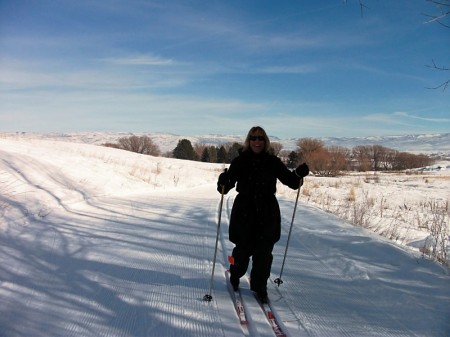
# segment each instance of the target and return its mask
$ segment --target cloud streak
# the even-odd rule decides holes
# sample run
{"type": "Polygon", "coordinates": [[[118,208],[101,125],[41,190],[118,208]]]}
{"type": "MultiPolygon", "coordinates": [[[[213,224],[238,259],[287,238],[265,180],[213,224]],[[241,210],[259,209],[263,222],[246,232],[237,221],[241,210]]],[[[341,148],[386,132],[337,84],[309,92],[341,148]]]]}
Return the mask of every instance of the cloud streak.
{"type": "Polygon", "coordinates": [[[404,112],[396,112],[392,115],[396,116],[403,117],[411,119],[415,119],[425,121],[436,123],[450,123],[450,118],[434,118],[417,116],[404,112]]]}
{"type": "Polygon", "coordinates": [[[178,64],[172,59],[167,59],[156,56],[148,55],[143,55],[141,56],[134,56],[119,58],[108,58],[101,60],[108,63],[124,65],[134,65],[155,66],[172,66],[178,64]]]}

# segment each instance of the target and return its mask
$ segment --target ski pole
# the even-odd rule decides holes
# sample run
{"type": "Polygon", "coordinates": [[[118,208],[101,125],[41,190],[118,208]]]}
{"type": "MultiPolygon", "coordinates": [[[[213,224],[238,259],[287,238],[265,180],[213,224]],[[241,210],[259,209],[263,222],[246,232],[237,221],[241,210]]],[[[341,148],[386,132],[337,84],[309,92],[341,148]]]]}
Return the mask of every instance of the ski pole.
{"type": "Polygon", "coordinates": [[[295,203],[293,213],[287,240],[284,256],[280,273],[280,275],[276,280],[275,278],[274,283],[278,285],[278,288],[283,282],[281,278],[283,271],[286,258],[290,239],[294,220],[298,201],[300,190],[301,185],[302,187],[303,181],[303,177],[300,181],[295,203]]]}
{"type": "Polygon", "coordinates": [[[222,209],[224,194],[225,189],[225,185],[222,185],[221,194],[221,198],[219,210],[218,222],[216,238],[214,255],[212,272],[209,289],[209,293],[204,295],[203,300],[209,302],[212,300],[212,294],[211,296],[213,284],[213,280],[215,268],[216,259],[217,255],[217,251],[219,235],[220,230],[221,218],[222,209]]]}

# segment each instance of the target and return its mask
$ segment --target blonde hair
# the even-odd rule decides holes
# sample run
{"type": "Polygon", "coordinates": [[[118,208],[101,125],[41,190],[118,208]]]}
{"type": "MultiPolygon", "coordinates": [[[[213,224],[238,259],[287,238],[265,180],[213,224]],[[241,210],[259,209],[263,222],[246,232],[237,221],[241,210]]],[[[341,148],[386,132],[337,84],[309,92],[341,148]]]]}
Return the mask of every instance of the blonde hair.
{"type": "Polygon", "coordinates": [[[265,141],[264,152],[269,152],[270,146],[270,141],[265,131],[262,127],[258,126],[253,126],[249,131],[246,137],[244,144],[244,150],[248,150],[250,147],[250,137],[253,136],[263,136],[265,141]]]}

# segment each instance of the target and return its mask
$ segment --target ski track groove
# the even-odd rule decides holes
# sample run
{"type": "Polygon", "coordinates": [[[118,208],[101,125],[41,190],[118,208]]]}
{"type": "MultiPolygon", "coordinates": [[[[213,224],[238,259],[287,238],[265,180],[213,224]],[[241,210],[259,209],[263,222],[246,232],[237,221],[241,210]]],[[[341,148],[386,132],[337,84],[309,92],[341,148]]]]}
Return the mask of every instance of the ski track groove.
{"type": "MultiPolygon", "coordinates": [[[[376,336],[394,337],[417,336],[400,322],[381,310],[357,287],[341,287],[339,294],[328,294],[331,298],[336,296],[356,304],[362,301],[366,301],[371,304],[364,313],[347,311],[340,313],[328,310],[329,303],[322,301],[318,302],[309,294],[304,285],[299,282],[295,282],[291,285],[283,284],[278,287],[274,284],[268,287],[273,310],[284,330],[289,336],[330,337],[343,336],[376,336]],[[384,328],[372,323],[374,318],[385,317],[386,324],[392,328],[384,328]],[[364,327],[365,334],[361,335],[361,323],[364,327]],[[399,330],[391,327],[397,325],[399,330]],[[300,288],[299,292],[291,291],[300,288]]],[[[302,254],[313,260],[314,271],[330,278],[337,278],[344,282],[348,282],[342,272],[328,265],[312,247],[305,242],[311,242],[311,234],[304,235],[300,228],[293,228],[290,245],[298,247],[296,254],[302,254]]],[[[250,307],[251,300],[250,296],[245,296],[246,290],[249,286],[247,282],[242,290],[247,313],[249,322],[249,330],[252,336],[261,336],[266,333],[273,336],[273,332],[270,326],[266,325],[267,321],[258,321],[262,309],[250,307]]],[[[228,195],[225,200],[220,235],[220,239],[225,266],[233,246],[228,240],[227,226],[229,222],[234,195],[228,195]]],[[[282,230],[286,236],[289,229],[290,222],[283,221],[282,230]]],[[[273,267],[270,283],[277,277],[273,272],[273,267]]],[[[289,263],[289,249],[285,267],[288,268],[289,263]]],[[[277,251],[284,248],[278,244],[277,251]]],[[[339,257],[343,257],[341,253],[339,257]]]]}
{"type": "MultiPolygon", "coordinates": [[[[272,328],[267,320],[263,311],[250,289],[250,285],[247,277],[243,277],[241,280],[240,285],[244,308],[245,310],[248,322],[247,327],[242,329],[244,335],[254,337],[274,337],[275,335],[272,328]]],[[[231,211],[234,199],[233,192],[229,195],[227,195],[224,201],[224,209],[221,217],[222,221],[220,233],[220,239],[222,255],[222,259],[224,264],[224,268],[228,268],[228,256],[231,255],[232,249],[234,245],[228,240],[228,228],[231,211]]],[[[281,318],[277,313],[275,309],[272,310],[277,318],[282,329],[290,336],[288,331],[281,318]]],[[[236,316],[237,324],[241,324],[238,321],[236,316]]]]}
{"type": "MultiPolygon", "coordinates": [[[[24,156],[13,163],[14,156],[2,151],[2,158],[19,183],[29,187],[29,195],[15,195],[20,200],[36,202],[27,209],[20,209],[20,202],[13,203],[24,216],[6,224],[0,234],[0,263],[2,270],[0,285],[0,337],[33,337],[96,337],[167,336],[167,331],[174,337],[246,336],[255,337],[273,336],[273,332],[244,280],[244,303],[249,321],[248,329],[241,328],[226,287],[224,272],[232,248],[226,228],[233,202],[234,192],[225,197],[213,290],[214,300],[208,304],[201,300],[209,286],[218,215],[218,204],[207,192],[205,197],[189,196],[189,203],[180,201],[180,191],[144,195],[99,195],[85,186],[86,181],[73,180],[56,166],[43,163],[31,156],[24,156]]],[[[346,261],[345,252],[319,244],[328,234],[314,234],[303,228],[302,218],[298,216],[290,245],[297,249],[288,251],[283,285],[277,288],[269,286],[271,303],[274,312],[290,337],[381,336],[386,337],[421,336],[422,329],[415,333],[404,326],[391,310],[388,315],[377,305],[376,294],[366,286],[359,286],[365,279],[353,279],[338,267],[332,267],[330,258],[346,261]]],[[[281,240],[275,247],[271,280],[284,252],[284,247],[281,240]]],[[[292,202],[286,201],[282,227],[284,238],[289,225],[285,218],[290,216],[292,202]]],[[[423,314],[432,304],[424,298],[415,314],[423,314]]],[[[395,293],[398,288],[392,289],[378,281],[377,288],[395,293]]],[[[299,215],[307,208],[298,208],[299,215]]],[[[408,299],[408,294],[396,300],[408,299]]],[[[440,308],[448,308],[440,302],[440,308]]]]}
{"type": "Polygon", "coordinates": [[[15,312],[21,308],[20,317],[32,316],[16,324],[6,323],[12,313],[0,318],[0,336],[10,337],[23,336],[78,336],[167,336],[166,331],[176,331],[173,336],[224,336],[222,325],[214,324],[219,314],[215,306],[210,306],[210,310],[205,310],[205,302],[191,300],[202,297],[211,263],[205,263],[205,256],[210,256],[211,242],[205,245],[204,217],[215,213],[208,210],[211,203],[210,199],[200,199],[192,209],[179,208],[177,198],[159,198],[145,202],[132,205],[124,200],[120,203],[117,199],[90,200],[91,209],[83,214],[72,209],[72,218],[53,222],[31,222],[25,230],[22,226],[11,227],[9,235],[17,240],[2,240],[6,245],[4,252],[11,251],[10,256],[17,255],[17,275],[28,270],[30,280],[23,278],[23,304],[13,301],[13,294],[20,291],[21,278],[8,289],[2,285],[0,289],[4,303],[0,305],[1,313],[10,299],[15,312]],[[148,209],[149,204],[158,209],[167,210],[166,215],[154,214],[148,209]],[[184,230],[178,225],[180,216],[190,223],[188,229],[184,230]],[[104,216],[104,227],[96,224],[104,216]],[[35,238],[32,244],[27,243],[30,238],[35,238]],[[89,224],[90,217],[95,220],[89,224]],[[114,219],[114,212],[119,220],[114,219]]]}
{"type": "MultiPolygon", "coordinates": [[[[228,239],[228,229],[229,219],[233,202],[233,197],[232,199],[229,194],[224,196],[224,200],[221,219],[221,226],[219,234],[220,250],[222,253],[220,262],[224,272],[229,266],[228,257],[232,252],[233,244],[228,239]]],[[[255,308],[250,305],[249,298],[242,292],[243,303],[248,323],[244,327],[240,323],[234,308],[228,289],[226,288],[228,296],[225,301],[232,303],[233,313],[236,321],[236,325],[240,326],[241,331],[243,336],[262,337],[257,328],[258,322],[255,322],[254,318],[255,314],[254,310],[255,308]]],[[[225,276],[224,281],[226,285],[225,276]]]]}
{"type": "MultiPolygon", "coordinates": [[[[373,335],[390,337],[409,336],[418,336],[408,329],[400,322],[383,311],[378,309],[376,305],[364,294],[357,287],[353,287],[348,291],[349,287],[341,287],[338,294],[329,294],[330,298],[338,296],[354,303],[367,301],[372,305],[366,307],[365,310],[374,312],[372,319],[366,319],[370,314],[358,312],[351,312],[347,311],[341,314],[334,312],[332,316],[328,309],[331,303],[326,301],[321,303],[315,300],[312,296],[308,296],[308,290],[298,281],[292,280],[293,284],[286,282],[277,289],[278,292],[286,302],[287,307],[292,308],[298,307],[298,302],[301,302],[301,310],[292,311],[295,317],[298,317],[300,323],[307,331],[309,336],[353,336],[357,335],[361,336],[373,336],[373,335]],[[396,329],[382,329],[379,325],[373,326],[373,322],[384,316],[391,327],[392,324],[401,326],[397,333],[392,331],[396,329]],[[363,322],[367,334],[362,335],[360,330],[361,322],[363,322]],[[294,289],[301,289],[296,296],[292,296],[294,289]]],[[[314,251],[311,244],[314,235],[301,232],[301,220],[293,224],[298,228],[293,228],[290,245],[295,245],[297,247],[296,254],[310,257],[319,263],[313,263],[315,272],[333,279],[337,278],[345,282],[350,281],[344,277],[341,271],[331,267],[320,257],[320,253],[314,251]]],[[[283,230],[287,233],[289,228],[290,223],[282,226],[283,230]]],[[[289,250],[286,264],[292,263],[292,255],[289,259],[289,250]],[[287,261],[291,258],[291,262],[287,261]]],[[[272,274],[272,280],[277,277],[272,274]]],[[[326,289],[323,295],[321,296],[326,296],[326,289]]]]}

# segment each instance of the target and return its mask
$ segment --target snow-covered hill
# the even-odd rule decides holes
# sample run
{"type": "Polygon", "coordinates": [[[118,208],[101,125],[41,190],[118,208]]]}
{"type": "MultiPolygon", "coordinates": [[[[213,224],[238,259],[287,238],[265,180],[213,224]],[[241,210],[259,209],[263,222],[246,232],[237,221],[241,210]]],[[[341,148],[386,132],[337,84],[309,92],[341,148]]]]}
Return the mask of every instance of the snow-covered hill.
{"type": "MultiPolygon", "coordinates": [[[[181,138],[189,139],[193,144],[198,143],[212,145],[218,145],[229,142],[242,142],[246,135],[192,135],[186,136],[154,132],[135,133],[127,132],[86,132],[64,133],[44,133],[4,132],[0,134],[0,138],[12,138],[46,139],[59,140],[97,145],[109,142],[114,143],[120,138],[134,135],[141,136],[146,135],[153,139],[160,148],[163,153],[173,150],[181,138]]],[[[397,150],[415,153],[434,154],[440,154],[450,157],[450,133],[444,133],[440,134],[426,134],[372,137],[361,137],[345,138],[329,137],[321,138],[327,146],[336,145],[351,148],[360,145],[380,145],[397,150]]],[[[295,149],[298,138],[286,139],[281,139],[275,136],[270,136],[271,141],[282,143],[284,149],[291,150],[295,149]]]]}
{"type": "MultiPolygon", "coordinates": [[[[232,248],[226,237],[230,211],[235,195],[233,191],[226,195],[223,206],[217,258],[211,302],[201,301],[209,289],[217,228],[220,196],[215,186],[218,173],[224,168],[220,165],[139,155],[135,153],[81,143],[31,139],[0,138],[0,337],[42,336],[89,337],[170,336],[175,337],[244,336],[275,336],[244,281],[242,286],[249,323],[247,327],[240,326],[225,284],[224,272],[228,265],[226,259],[232,248]]],[[[316,336],[442,337],[450,335],[450,277],[446,268],[421,256],[417,249],[394,243],[360,227],[355,227],[308,202],[308,195],[302,195],[295,219],[281,287],[269,282],[269,298],[289,337],[316,336]]],[[[271,280],[279,276],[293,209],[294,199],[288,191],[280,190],[279,198],[282,214],[282,238],[275,248],[271,280]]],[[[444,170],[427,176],[427,186],[419,186],[421,195],[432,194],[436,185],[445,199],[443,184],[449,180],[444,170]]],[[[394,184],[394,179],[381,188],[400,200],[414,191],[414,182],[394,184]]],[[[328,188],[327,197],[342,184],[337,182],[328,188]]],[[[319,188],[320,181],[312,182],[305,189],[319,188]]]]}

